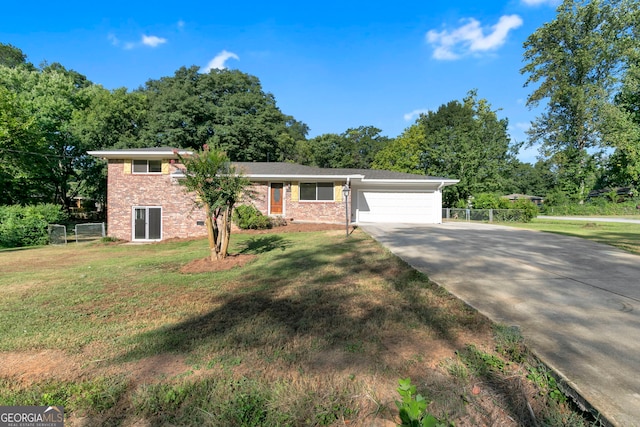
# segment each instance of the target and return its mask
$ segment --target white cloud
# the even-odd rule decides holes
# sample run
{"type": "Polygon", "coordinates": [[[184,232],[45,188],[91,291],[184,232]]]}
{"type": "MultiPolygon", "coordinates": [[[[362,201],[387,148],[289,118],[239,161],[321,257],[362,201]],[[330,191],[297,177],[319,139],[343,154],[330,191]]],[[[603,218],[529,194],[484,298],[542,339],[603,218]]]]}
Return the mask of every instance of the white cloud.
{"type": "Polygon", "coordinates": [[[185,26],[186,25],[184,21],[183,20],[179,20],[176,25],[179,30],[182,30],[185,26]]]}
{"type": "Polygon", "coordinates": [[[204,73],[208,73],[213,69],[225,69],[226,67],[225,63],[228,59],[232,59],[239,60],[239,56],[234,53],[223,50],[214,57],[203,70],[204,73]]]}
{"type": "Polygon", "coordinates": [[[498,23],[492,26],[486,34],[479,21],[472,18],[468,19],[467,23],[452,31],[444,30],[440,32],[433,30],[427,32],[426,38],[429,43],[434,46],[433,58],[443,60],[454,60],[471,53],[485,52],[495,50],[504,44],[510,31],[519,27],[524,23],[518,15],[505,15],[500,17],[498,23]]]}
{"type": "Polygon", "coordinates": [[[156,47],[167,42],[167,39],[158,37],[156,36],[152,36],[142,35],[142,44],[151,47],[156,47]]]}
{"type": "Polygon", "coordinates": [[[140,42],[125,41],[121,41],[117,36],[112,33],[107,35],[107,39],[111,42],[112,45],[118,47],[122,46],[123,49],[127,50],[131,50],[135,48],[146,46],[154,48],[162,44],[167,43],[168,39],[152,36],[142,35],[140,42]]]}
{"type": "Polygon", "coordinates": [[[403,117],[405,121],[411,121],[416,117],[417,117],[421,114],[425,114],[429,112],[429,110],[427,109],[417,109],[412,111],[409,113],[405,113],[403,117]]]}

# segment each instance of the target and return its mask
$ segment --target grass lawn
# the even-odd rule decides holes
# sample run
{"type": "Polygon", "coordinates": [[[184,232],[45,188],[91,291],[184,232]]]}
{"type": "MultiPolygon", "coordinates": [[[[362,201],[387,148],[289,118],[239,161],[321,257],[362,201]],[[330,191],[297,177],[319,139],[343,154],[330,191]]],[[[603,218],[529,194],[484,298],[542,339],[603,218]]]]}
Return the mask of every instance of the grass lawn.
{"type": "Polygon", "coordinates": [[[183,274],[182,267],[208,254],[206,240],[177,241],[145,245],[82,244],[0,252],[0,405],[64,405],[69,425],[164,425],[237,426],[396,425],[399,418],[396,406],[398,379],[409,377],[430,403],[427,410],[451,426],[533,425],[532,414],[545,425],[588,425],[559,398],[552,378],[527,353],[516,330],[496,326],[395,257],[360,230],[346,238],[341,230],[309,233],[233,234],[231,252],[256,255],[250,263],[227,271],[183,274]]]}
{"type": "Polygon", "coordinates": [[[640,224],[630,223],[598,222],[561,220],[535,219],[530,223],[522,223],[514,224],[504,223],[504,225],[513,225],[517,227],[555,233],[570,236],[583,238],[617,247],[626,251],[636,254],[640,254],[640,224]]]}

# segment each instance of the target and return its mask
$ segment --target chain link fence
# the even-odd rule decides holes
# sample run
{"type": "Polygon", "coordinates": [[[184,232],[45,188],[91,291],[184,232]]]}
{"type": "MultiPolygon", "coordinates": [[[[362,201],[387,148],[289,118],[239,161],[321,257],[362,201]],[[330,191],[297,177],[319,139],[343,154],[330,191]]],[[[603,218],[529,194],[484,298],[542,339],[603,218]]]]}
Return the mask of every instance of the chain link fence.
{"type": "Polygon", "coordinates": [[[58,224],[49,224],[48,228],[49,240],[50,244],[56,245],[67,244],[67,237],[66,226],[58,224]]]}
{"type": "Polygon", "coordinates": [[[443,220],[454,221],[469,221],[492,222],[525,222],[528,220],[525,210],[519,209],[472,209],[450,208],[443,208],[442,214],[443,220]]]}
{"type": "Polygon", "coordinates": [[[75,233],[76,243],[83,242],[100,239],[106,236],[105,231],[105,223],[83,223],[76,225],[74,231],[75,233]]]}
{"type": "MultiPolygon", "coordinates": [[[[106,236],[105,223],[83,223],[79,224],[76,224],[73,230],[75,237],[75,243],[86,242],[100,239],[106,236]]],[[[49,224],[48,230],[49,236],[49,240],[51,244],[67,244],[68,242],[66,227],[64,225],[54,224],[49,224]]]]}

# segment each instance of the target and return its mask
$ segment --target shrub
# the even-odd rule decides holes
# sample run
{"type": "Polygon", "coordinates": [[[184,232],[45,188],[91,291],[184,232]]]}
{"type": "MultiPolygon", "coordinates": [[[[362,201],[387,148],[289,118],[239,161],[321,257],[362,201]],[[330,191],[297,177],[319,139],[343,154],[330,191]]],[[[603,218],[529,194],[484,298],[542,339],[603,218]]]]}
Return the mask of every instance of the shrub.
{"type": "Polygon", "coordinates": [[[533,219],[536,218],[539,212],[538,207],[534,203],[529,200],[524,199],[520,199],[510,204],[512,209],[521,209],[524,213],[524,217],[522,220],[525,222],[529,222],[533,219]]]}
{"type": "Polygon", "coordinates": [[[473,209],[508,209],[513,208],[510,204],[509,200],[494,193],[482,193],[473,198],[473,209]]]}
{"type": "Polygon", "coordinates": [[[262,214],[258,209],[251,205],[240,205],[234,210],[233,217],[234,222],[240,229],[264,229],[272,227],[272,223],[270,218],[262,214]]]}
{"type": "Polygon", "coordinates": [[[51,204],[42,204],[44,205],[26,206],[15,205],[11,206],[0,206],[0,247],[15,247],[30,246],[46,244],[49,242],[48,229],[48,223],[55,223],[63,221],[66,217],[60,206],[51,204]]]}

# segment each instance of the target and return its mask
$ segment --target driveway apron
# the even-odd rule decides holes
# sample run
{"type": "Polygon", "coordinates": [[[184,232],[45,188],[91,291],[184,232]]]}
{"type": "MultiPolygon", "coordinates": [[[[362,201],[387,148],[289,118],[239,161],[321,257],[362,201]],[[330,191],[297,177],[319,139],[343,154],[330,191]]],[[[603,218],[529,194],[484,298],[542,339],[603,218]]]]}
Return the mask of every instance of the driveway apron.
{"type": "Polygon", "coordinates": [[[567,384],[615,426],[640,426],[640,258],[609,246],[566,236],[494,225],[469,223],[446,223],[434,225],[407,225],[367,224],[360,227],[409,264],[496,322],[519,327],[530,348],[565,380],[567,384]]]}

